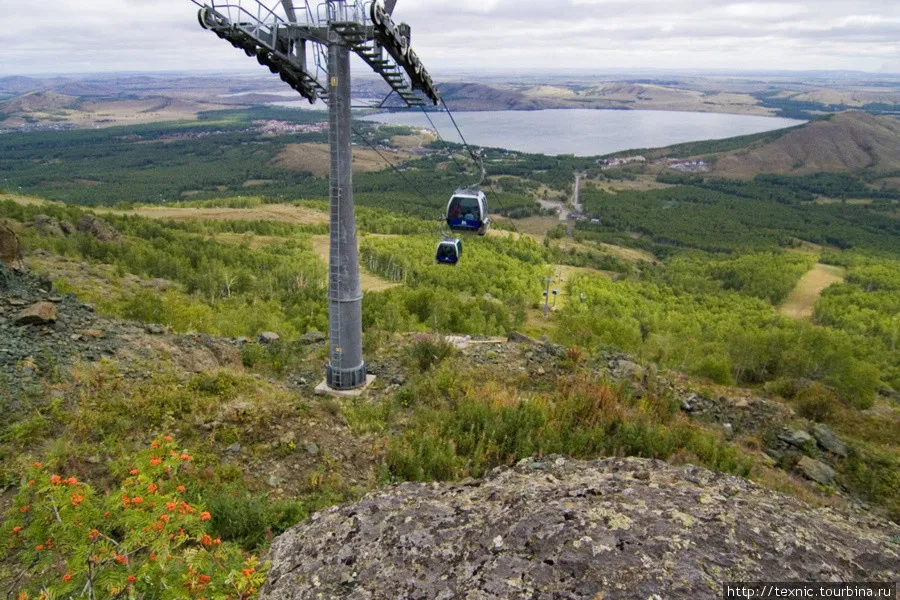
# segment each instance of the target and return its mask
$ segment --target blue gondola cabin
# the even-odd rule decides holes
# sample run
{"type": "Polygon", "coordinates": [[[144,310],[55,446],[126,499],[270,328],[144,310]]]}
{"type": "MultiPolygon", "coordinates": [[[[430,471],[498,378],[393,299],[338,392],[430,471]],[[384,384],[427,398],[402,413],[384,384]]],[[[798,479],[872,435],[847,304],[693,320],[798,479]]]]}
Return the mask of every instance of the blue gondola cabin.
{"type": "Polygon", "coordinates": [[[458,239],[445,239],[439,243],[436,255],[437,264],[454,265],[458,263],[462,255],[462,242],[458,239]]]}
{"type": "Polygon", "coordinates": [[[447,210],[446,221],[450,230],[457,233],[475,233],[481,235],[486,235],[491,222],[488,212],[486,197],[483,191],[462,189],[456,191],[448,204],[447,210]]]}

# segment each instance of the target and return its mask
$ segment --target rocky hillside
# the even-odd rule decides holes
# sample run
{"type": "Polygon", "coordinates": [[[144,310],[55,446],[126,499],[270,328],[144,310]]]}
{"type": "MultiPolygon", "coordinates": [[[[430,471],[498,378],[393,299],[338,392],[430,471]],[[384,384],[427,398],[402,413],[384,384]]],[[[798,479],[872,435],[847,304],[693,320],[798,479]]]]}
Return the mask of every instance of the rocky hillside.
{"type": "Polygon", "coordinates": [[[889,172],[900,169],[900,119],[889,116],[874,116],[858,111],[848,111],[794,130],[772,142],[728,153],[719,157],[715,167],[715,173],[731,177],[751,177],[763,173],[794,174],[809,174],[823,172],[842,172],[870,169],[883,172],[889,172]]]}
{"type": "Polygon", "coordinates": [[[539,460],[524,459],[514,469],[497,469],[483,481],[470,481],[455,485],[404,484],[373,493],[356,504],[323,511],[275,540],[271,555],[273,563],[262,597],[268,600],[298,600],[304,598],[411,598],[432,599],[471,598],[650,598],[719,599],[723,581],[894,581],[900,574],[899,526],[858,515],[818,510],[740,479],[692,466],[676,468],[662,462],[638,459],[614,459],[586,462],[550,457],[539,460]]]}

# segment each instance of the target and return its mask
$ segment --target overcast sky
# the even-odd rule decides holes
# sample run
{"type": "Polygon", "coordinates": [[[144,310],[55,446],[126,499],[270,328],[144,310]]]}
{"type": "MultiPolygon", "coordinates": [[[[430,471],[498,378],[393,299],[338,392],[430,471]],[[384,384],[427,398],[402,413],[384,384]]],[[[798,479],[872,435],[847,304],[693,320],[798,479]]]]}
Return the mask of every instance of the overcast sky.
{"type": "MultiPolygon", "coordinates": [[[[399,0],[394,17],[412,25],[414,48],[437,79],[443,72],[494,69],[574,71],[649,68],[672,69],[787,70],[853,70],[900,73],[900,0],[820,0],[753,2],[722,0],[399,0]]],[[[0,0],[0,75],[77,72],[252,69],[260,67],[198,25],[195,5],[188,0],[59,0],[49,4],[27,0],[0,0]]]]}

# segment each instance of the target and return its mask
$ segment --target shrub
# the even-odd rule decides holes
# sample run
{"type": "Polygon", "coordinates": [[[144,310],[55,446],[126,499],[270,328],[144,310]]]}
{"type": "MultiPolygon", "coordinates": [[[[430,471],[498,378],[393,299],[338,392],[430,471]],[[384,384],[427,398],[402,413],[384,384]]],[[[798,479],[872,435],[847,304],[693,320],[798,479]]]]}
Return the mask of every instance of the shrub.
{"type": "Polygon", "coordinates": [[[26,472],[1,534],[9,557],[18,563],[22,576],[13,586],[20,600],[32,598],[141,598],[161,600],[190,597],[223,598],[227,596],[243,600],[253,597],[265,578],[257,557],[244,554],[238,546],[210,536],[212,515],[201,506],[184,500],[190,492],[181,482],[180,472],[189,467],[191,455],[178,449],[175,441],[167,435],[136,456],[132,466],[115,493],[104,496],[76,478],[52,474],[35,462],[26,472]]]}
{"type": "Polygon", "coordinates": [[[440,363],[445,359],[455,354],[455,347],[440,337],[425,335],[416,337],[417,338],[407,351],[420,371],[425,372],[435,365],[440,363]]]}
{"type": "Polygon", "coordinates": [[[829,422],[840,408],[841,404],[839,399],[835,393],[823,385],[818,383],[813,384],[797,393],[794,400],[798,414],[813,421],[824,423],[829,422]]]}

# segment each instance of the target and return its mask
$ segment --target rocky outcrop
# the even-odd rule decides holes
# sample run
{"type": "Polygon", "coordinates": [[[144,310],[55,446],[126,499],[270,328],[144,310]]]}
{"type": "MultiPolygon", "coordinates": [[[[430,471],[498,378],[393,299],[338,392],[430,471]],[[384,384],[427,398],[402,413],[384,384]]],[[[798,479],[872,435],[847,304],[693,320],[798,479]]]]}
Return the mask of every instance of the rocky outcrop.
{"type": "Polygon", "coordinates": [[[84,214],[78,221],[75,228],[80,232],[89,233],[102,242],[116,241],[120,238],[120,234],[111,226],[107,222],[100,218],[89,214],[84,214]]]}
{"type": "Polygon", "coordinates": [[[22,251],[20,243],[16,234],[7,224],[0,222],[0,261],[8,267],[12,269],[19,269],[23,268],[22,257],[22,251]]]}
{"type": "Polygon", "coordinates": [[[900,547],[893,540],[900,530],[896,525],[867,516],[814,508],[739,478],[692,466],[676,467],[657,461],[638,459],[612,459],[590,462],[548,458],[522,461],[513,469],[493,471],[486,480],[459,484],[401,484],[367,495],[360,502],[319,512],[275,540],[271,552],[272,566],[261,597],[266,600],[337,598],[354,600],[399,598],[428,600],[518,598],[554,599],[601,598],[608,600],[640,598],[719,599],[724,581],[894,581],[900,573],[900,547]]]}
{"type": "Polygon", "coordinates": [[[71,228],[71,224],[67,223],[64,230],[62,223],[55,219],[45,214],[39,214],[34,217],[33,227],[43,235],[50,237],[62,237],[72,232],[71,228]]]}

